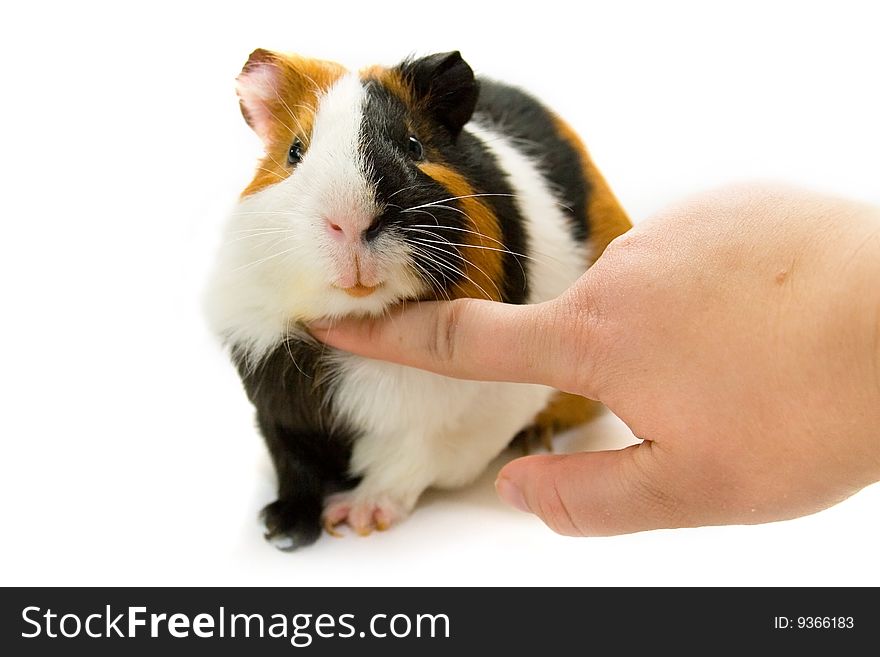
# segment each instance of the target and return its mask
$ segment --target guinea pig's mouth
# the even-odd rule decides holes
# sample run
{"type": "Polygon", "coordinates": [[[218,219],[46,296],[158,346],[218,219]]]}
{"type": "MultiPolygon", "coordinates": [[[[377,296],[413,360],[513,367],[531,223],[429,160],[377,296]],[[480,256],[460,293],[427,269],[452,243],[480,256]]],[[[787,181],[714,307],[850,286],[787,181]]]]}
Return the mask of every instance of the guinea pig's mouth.
{"type": "Polygon", "coordinates": [[[333,286],[344,292],[348,295],[355,298],[363,298],[371,295],[383,286],[383,282],[373,286],[369,286],[358,283],[349,287],[345,287],[333,286]]]}

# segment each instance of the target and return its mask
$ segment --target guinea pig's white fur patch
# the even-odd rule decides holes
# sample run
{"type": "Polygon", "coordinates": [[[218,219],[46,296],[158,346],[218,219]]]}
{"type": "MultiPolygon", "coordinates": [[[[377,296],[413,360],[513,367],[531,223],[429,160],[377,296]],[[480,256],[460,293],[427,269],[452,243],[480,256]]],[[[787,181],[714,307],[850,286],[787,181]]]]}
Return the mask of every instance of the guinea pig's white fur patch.
{"type": "Polygon", "coordinates": [[[559,200],[553,193],[535,162],[516,148],[504,134],[472,121],[465,129],[483,142],[485,148],[494,154],[499,167],[504,171],[515,192],[514,202],[525,220],[524,224],[530,251],[529,303],[537,303],[552,299],[564,292],[587,267],[588,245],[572,240],[568,223],[559,200]]]}

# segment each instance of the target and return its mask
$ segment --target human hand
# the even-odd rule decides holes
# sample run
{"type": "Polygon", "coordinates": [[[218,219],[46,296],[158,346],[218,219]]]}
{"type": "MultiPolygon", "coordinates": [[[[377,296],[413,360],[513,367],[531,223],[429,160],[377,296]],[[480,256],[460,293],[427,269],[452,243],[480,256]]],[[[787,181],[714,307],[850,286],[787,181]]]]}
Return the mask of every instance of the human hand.
{"type": "Polygon", "coordinates": [[[338,348],[460,378],[541,383],[601,401],[644,442],[618,451],[532,456],[515,460],[502,469],[495,484],[502,498],[517,507],[537,514],[555,531],[571,535],[608,535],[656,528],[764,522],[800,516],[828,507],[880,478],[880,210],[790,189],[751,187],[733,188],[700,196],[641,224],[613,242],[593,267],[567,292],[553,301],[533,306],[515,306],[469,299],[417,305],[383,320],[348,320],[311,328],[316,337],[338,348]]]}

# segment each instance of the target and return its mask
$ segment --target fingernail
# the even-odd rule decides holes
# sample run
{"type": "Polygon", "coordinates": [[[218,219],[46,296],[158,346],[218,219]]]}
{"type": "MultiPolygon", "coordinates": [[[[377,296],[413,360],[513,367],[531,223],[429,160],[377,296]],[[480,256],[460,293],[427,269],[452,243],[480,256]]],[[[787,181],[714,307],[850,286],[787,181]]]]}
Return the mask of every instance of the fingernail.
{"type": "Polygon", "coordinates": [[[498,478],[495,483],[496,491],[500,498],[509,505],[523,512],[532,513],[527,505],[521,490],[512,482],[508,479],[504,478],[498,478]]]}
{"type": "Polygon", "coordinates": [[[311,330],[317,330],[322,331],[331,329],[332,321],[328,318],[319,318],[312,321],[307,322],[307,327],[311,330]]]}

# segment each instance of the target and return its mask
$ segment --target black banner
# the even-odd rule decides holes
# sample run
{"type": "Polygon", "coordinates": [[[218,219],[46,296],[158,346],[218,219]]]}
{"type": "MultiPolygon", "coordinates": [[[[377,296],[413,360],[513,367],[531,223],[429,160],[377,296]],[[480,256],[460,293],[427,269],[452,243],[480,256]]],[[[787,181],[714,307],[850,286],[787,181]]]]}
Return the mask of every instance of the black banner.
{"type": "Polygon", "coordinates": [[[289,655],[293,654],[334,655],[357,651],[382,651],[383,655],[444,655],[461,648],[491,647],[493,653],[526,654],[532,651],[562,650],[589,653],[598,649],[693,648],[711,653],[721,648],[800,648],[844,650],[874,644],[880,636],[876,591],[861,589],[523,589],[211,588],[193,589],[145,588],[16,588],[2,590],[2,647],[4,654],[65,654],[74,649],[92,655],[193,654],[193,649],[225,654],[289,655]]]}

